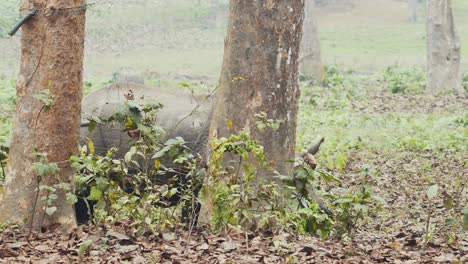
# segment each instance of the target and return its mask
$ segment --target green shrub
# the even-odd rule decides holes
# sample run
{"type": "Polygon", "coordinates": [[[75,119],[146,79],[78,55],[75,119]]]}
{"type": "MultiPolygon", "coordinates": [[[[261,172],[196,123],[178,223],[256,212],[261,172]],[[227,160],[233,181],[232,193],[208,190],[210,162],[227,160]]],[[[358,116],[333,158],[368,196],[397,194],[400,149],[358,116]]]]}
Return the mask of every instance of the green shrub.
{"type": "Polygon", "coordinates": [[[384,71],[383,75],[383,79],[387,84],[387,89],[393,93],[422,93],[424,90],[426,82],[425,79],[425,74],[423,70],[419,68],[401,69],[396,66],[390,66],[384,71]]]}
{"type": "Polygon", "coordinates": [[[326,87],[342,86],[345,80],[345,77],[340,70],[337,65],[331,64],[333,65],[326,65],[324,68],[324,74],[322,82],[322,85],[326,87]]]}
{"type": "MultiPolygon", "coordinates": [[[[197,166],[198,158],[191,154],[182,138],[173,138],[161,143],[160,139],[164,132],[154,121],[161,105],[157,103],[142,105],[129,101],[121,111],[104,120],[91,120],[91,129],[99,123],[117,122],[124,125],[127,130],[139,129],[141,136],[133,142],[128,152],[121,159],[114,156],[118,149],[111,149],[103,156],[95,155],[93,142],[87,138],[88,144],[82,148],[79,155],[71,157],[72,165],[76,172],[76,188],[78,197],[95,202],[95,220],[99,222],[131,221],[141,233],[149,231],[158,232],[168,225],[174,225],[180,222],[181,210],[187,206],[193,208],[196,197],[196,190],[200,185],[205,171],[197,166]],[[166,167],[167,163],[175,164],[181,172],[177,172],[177,168],[166,167]],[[174,213],[174,209],[166,208],[170,205],[175,205],[178,213],[174,213]],[[174,176],[170,179],[163,178],[169,173],[174,176]],[[178,198],[176,202],[172,199],[176,194],[178,198]]],[[[188,211],[192,214],[187,217],[194,219],[193,211],[188,211]]]]}

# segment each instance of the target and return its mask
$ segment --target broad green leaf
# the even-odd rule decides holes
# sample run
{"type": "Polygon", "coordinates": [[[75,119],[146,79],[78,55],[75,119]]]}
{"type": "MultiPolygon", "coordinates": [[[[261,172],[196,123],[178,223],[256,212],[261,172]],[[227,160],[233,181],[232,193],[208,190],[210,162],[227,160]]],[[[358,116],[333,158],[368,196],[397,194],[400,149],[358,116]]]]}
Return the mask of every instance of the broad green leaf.
{"type": "Polygon", "coordinates": [[[332,181],[336,182],[340,184],[342,184],[342,181],[330,173],[329,173],[325,171],[321,170],[320,173],[323,179],[327,182],[332,182],[332,181]]]}
{"type": "Polygon", "coordinates": [[[57,211],[57,207],[53,206],[51,207],[47,207],[45,211],[47,215],[51,216],[52,215],[57,211]]]}
{"type": "Polygon", "coordinates": [[[147,217],[145,217],[145,222],[147,225],[151,225],[151,222],[152,224],[151,218],[147,217]]]}
{"type": "Polygon", "coordinates": [[[341,198],[343,199],[339,199],[335,201],[336,203],[341,204],[349,203],[353,202],[354,199],[350,198],[341,198]]]}
{"type": "Polygon", "coordinates": [[[453,197],[448,194],[445,194],[444,192],[444,199],[443,203],[445,208],[448,210],[452,209],[454,206],[454,202],[453,197]]]}
{"type": "Polygon", "coordinates": [[[161,167],[161,163],[160,160],[156,160],[155,159],[154,164],[155,169],[159,169],[161,167]]]}
{"type": "Polygon", "coordinates": [[[347,156],[342,153],[338,153],[335,155],[336,165],[337,169],[341,172],[346,168],[348,161],[348,160],[347,156]]]}
{"type": "Polygon", "coordinates": [[[125,127],[129,129],[132,128],[134,123],[132,119],[131,118],[127,118],[125,122],[125,127]]]}
{"type": "Polygon", "coordinates": [[[368,209],[368,206],[361,204],[354,204],[354,209],[358,211],[361,211],[367,213],[368,209]]]}
{"type": "Polygon", "coordinates": [[[131,161],[133,156],[136,154],[137,150],[138,149],[134,146],[132,146],[129,151],[125,154],[124,158],[125,162],[129,162],[131,161]]]}
{"type": "Polygon", "coordinates": [[[95,153],[95,147],[93,141],[92,142],[91,138],[87,137],[85,137],[85,139],[87,143],[89,150],[90,153],[93,154],[95,153]]]}
{"type": "Polygon", "coordinates": [[[371,197],[375,200],[384,204],[386,204],[386,203],[385,199],[377,195],[372,195],[371,197]]]}
{"type": "Polygon", "coordinates": [[[463,221],[463,229],[464,231],[468,231],[468,207],[464,208],[462,211],[463,216],[464,214],[463,221]]]}
{"type": "Polygon", "coordinates": [[[90,194],[88,198],[89,199],[93,201],[99,201],[102,196],[102,191],[98,188],[96,186],[92,186],[91,189],[90,194]]]}
{"type": "Polygon", "coordinates": [[[427,195],[429,199],[432,199],[437,196],[438,191],[439,187],[437,184],[433,184],[435,185],[430,186],[428,190],[427,191],[427,195]]]}
{"type": "Polygon", "coordinates": [[[447,217],[445,220],[446,223],[450,225],[452,225],[456,224],[456,219],[452,217],[447,217]]]}
{"type": "Polygon", "coordinates": [[[82,243],[81,244],[78,250],[78,255],[81,259],[83,257],[86,251],[89,247],[90,246],[92,245],[92,240],[87,240],[82,243]]]}
{"type": "Polygon", "coordinates": [[[94,120],[89,120],[88,129],[88,130],[90,133],[94,131],[97,125],[97,122],[94,120]]]}
{"type": "Polygon", "coordinates": [[[77,203],[78,199],[76,195],[72,193],[67,193],[66,196],[66,200],[68,204],[73,205],[77,203]]]}
{"type": "Polygon", "coordinates": [[[71,189],[71,184],[69,183],[64,182],[60,183],[56,186],[62,188],[63,190],[70,191],[71,189]]]}
{"type": "Polygon", "coordinates": [[[227,119],[226,122],[227,127],[230,129],[234,128],[233,127],[233,121],[231,119],[227,119]]]}
{"type": "Polygon", "coordinates": [[[173,188],[169,191],[168,196],[168,198],[170,198],[178,192],[178,189],[177,188],[173,188]]]}

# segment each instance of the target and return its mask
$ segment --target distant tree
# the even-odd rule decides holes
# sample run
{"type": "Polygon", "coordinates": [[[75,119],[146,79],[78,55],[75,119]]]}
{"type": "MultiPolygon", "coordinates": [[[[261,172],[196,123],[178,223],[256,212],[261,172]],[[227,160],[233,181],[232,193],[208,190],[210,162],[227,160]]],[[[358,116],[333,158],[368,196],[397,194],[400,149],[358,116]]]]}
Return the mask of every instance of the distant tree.
{"type": "Polygon", "coordinates": [[[314,0],[305,0],[305,16],[303,28],[303,35],[301,51],[300,68],[302,74],[308,78],[316,80],[321,80],[323,76],[323,66],[321,56],[321,52],[319,36],[316,24],[315,23],[314,12],[315,4],[314,0]]]}
{"type": "Polygon", "coordinates": [[[76,153],[79,141],[80,118],[82,89],[85,16],[85,0],[22,0],[20,6],[21,13],[29,12],[33,9],[38,9],[38,14],[22,26],[21,47],[21,64],[17,84],[17,103],[15,124],[11,143],[5,183],[0,198],[0,222],[14,222],[37,229],[57,227],[66,231],[76,226],[73,205],[66,202],[73,190],[73,174],[69,160],[70,155],[76,153]],[[35,152],[47,153],[47,160],[42,156],[35,152]]]}
{"type": "Polygon", "coordinates": [[[415,23],[418,21],[417,14],[417,10],[418,0],[408,0],[408,21],[411,23],[415,23]]]}
{"type": "Polygon", "coordinates": [[[228,30],[225,42],[224,56],[219,87],[210,131],[214,136],[225,137],[244,129],[250,130],[252,136],[258,140],[264,146],[267,159],[274,162],[275,168],[282,174],[291,174],[293,169],[293,163],[285,161],[294,159],[295,150],[296,121],[298,106],[299,89],[298,78],[298,59],[302,34],[303,12],[304,5],[302,0],[274,1],[257,1],[231,0],[228,30]],[[264,111],[270,119],[277,120],[282,123],[277,130],[267,129],[262,132],[256,125],[257,118],[254,116],[264,111]]]}
{"type": "Polygon", "coordinates": [[[214,25],[216,25],[217,26],[219,22],[219,18],[220,6],[219,0],[211,0],[211,17],[213,21],[214,25]]]}
{"type": "Polygon", "coordinates": [[[452,90],[463,91],[461,85],[460,62],[460,41],[455,28],[452,6],[452,0],[427,0],[427,19],[426,23],[427,37],[427,88],[428,92],[435,92],[452,90]]]}

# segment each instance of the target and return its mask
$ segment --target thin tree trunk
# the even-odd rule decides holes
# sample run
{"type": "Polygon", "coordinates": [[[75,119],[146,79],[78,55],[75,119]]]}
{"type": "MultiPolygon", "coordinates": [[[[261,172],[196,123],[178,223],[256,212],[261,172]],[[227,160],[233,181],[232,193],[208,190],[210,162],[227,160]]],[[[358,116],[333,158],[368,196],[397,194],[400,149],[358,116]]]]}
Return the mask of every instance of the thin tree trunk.
{"type": "Polygon", "coordinates": [[[408,0],[408,21],[411,23],[415,23],[418,21],[417,14],[417,8],[418,0],[408,0]]]}
{"type": "Polygon", "coordinates": [[[462,92],[460,66],[460,41],[457,33],[455,27],[452,9],[452,0],[427,0],[427,23],[426,27],[427,33],[427,91],[432,93],[437,92],[454,90],[462,92]]]}
{"type": "MultiPolygon", "coordinates": [[[[302,35],[303,1],[299,0],[279,1],[253,1],[231,0],[229,21],[219,88],[210,131],[212,136],[225,137],[245,129],[250,131],[253,138],[257,139],[264,147],[266,157],[282,175],[291,174],[293,169],[293,163],[286,161],[294,159],[295,150],[296,120],[299,94],[298,75],[298,60],[300,44],[302,35]],[[269,118],[283,121],[278,130],[268,129],[262,132],[256,127],[256,113],[265,112],[269,118]]],[[[267,176],[269,173],[262,171],[259,176],[267,176]]]]}
{"type": "Polygon", "coordinates": [[[76,153],[79,140],[80,114],[81,108],[85,17],[84,0],[22,0],[20,6],[21,14],[29,13],[31,9],[37,9],[39,13],[22,26],[21,49],[21,64],[17,84],[17,105],[15,122],[4,189],[0,196],[0,222],[8,221],[26,225],[36,229],[57,227],[65,231],[77,226],[73,206],[66,202],[66,193],[73,192],[73,174],[69,160],[70,155],[76,153]],[[57,163],[60,172],[55,175],[49,175],[41,179],[31,165],[39,160],[33,155],[34,151],[47,153],[49,162],[57,163]],[[48,194],[55,194],[59,197],[47,206],[43,199],[49,195],[44,191],[38,192],[38,185],[53,186],[58,183],[70,183],[72,190],[66,191],[60,188],[56,191],[48,194]],[[57,207],[56,211],[50,216],[44,212],[46,207],[57,207]]]}
{"type": "Polygon", "coordinates": [[[220,5],[219,0],[211,0],[211,18],[213,22],[214,25],[217,26],[219,25],[219,19],[220,5]]]}
{"type": "Polygon", "coordinates": [[[305,76],[310,79],[317,80],[322,80],[323,76],[323,66],[321,57],[321,53],[319,36],[316,24],[314,20],[314,10],[315,4],[314,0],[305,0],[305,16],[303,30],[303,35],[301,51],[301,58],[300,65],[301,73],[305,76]]]}

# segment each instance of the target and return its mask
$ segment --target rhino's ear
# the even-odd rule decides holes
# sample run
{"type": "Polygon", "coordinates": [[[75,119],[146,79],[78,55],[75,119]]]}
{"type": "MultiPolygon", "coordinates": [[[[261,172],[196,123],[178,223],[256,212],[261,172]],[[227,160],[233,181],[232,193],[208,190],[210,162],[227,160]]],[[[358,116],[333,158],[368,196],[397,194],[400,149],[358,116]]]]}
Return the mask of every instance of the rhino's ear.
{"type": "Polygon", "coordinates": [[[303,158],[308,154],[314,155],[318,152],[321,145],[324,141],[325,139],[323,136],[320,141],[314,145],[310,147],[307,151],[308,152],[301,153],[299,156],[303,158]]]}

